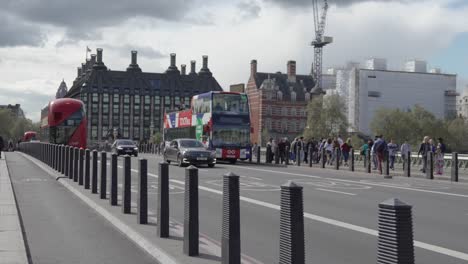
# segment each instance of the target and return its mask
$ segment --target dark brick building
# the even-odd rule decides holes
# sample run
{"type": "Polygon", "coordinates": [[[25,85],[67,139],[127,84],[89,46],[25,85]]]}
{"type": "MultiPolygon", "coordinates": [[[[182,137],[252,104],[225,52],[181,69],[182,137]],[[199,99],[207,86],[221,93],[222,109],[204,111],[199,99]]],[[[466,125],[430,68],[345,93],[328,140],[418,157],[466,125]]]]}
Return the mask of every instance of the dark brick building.
{"type": "Polygon", "coordinates": [[[79,99],[85,102],[88,122],[88,144],[100,143],[111,135],[114,128],[118,129],[122,137],[142,141],[149,139],[151,132],[161,131],[164,113],[181,109],[190,105],[190,99],[193,95],[209,91],[221,91],[222,89],[208,68],[208,57],[203,55],[203,65],[199,72],[196,72],[196,61],[191,61],[190,72],[186,73],[186,65],[181,65],[180,71],[176,65],[176,54],[170,54],[170,65],[164,73],[144,73],[137,63],[137,51],[131,51],[131,63],[125,71],[109,70],[103,62],[103,49],[97,49],[97,53],[79,67],[77,76],[66,96],[79,99]]]}
{"type": "Polygon", "coordinates": [[[306,125],[307,117],[307,105],[312,96],[323,93],[322,91],[314,87],[314,81],[312,75],[296,75],[296,61],[288,61],[286,75],[280,72],[272,73],[257,72],[257,61],[252,59],[251,66],[250,77],[246,88],[246,92],[249,96],[251,115],[251,120],[254,131],[251,135],[252,142],[261,144],[265,144],[265,136],[275,138],[284,137],[293,138],[302,132],[306,125]]]}
{"type": "Polygon", "coordinates": [[[6,109],[10,111],[11,111],[12,115],[16,118],[25,118],[25,115],[22,109],[21,108],[20,104],[17,104],[13,105],[9,104],[7,105],[0,105],[0,109],[6,109]]]}

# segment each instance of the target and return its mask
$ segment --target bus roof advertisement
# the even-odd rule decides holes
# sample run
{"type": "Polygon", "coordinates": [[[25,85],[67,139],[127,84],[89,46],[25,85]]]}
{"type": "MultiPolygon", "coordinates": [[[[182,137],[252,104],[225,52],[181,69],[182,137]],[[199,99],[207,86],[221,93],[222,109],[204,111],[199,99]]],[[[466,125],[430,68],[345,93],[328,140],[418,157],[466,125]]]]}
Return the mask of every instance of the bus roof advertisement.
{"type": "Polygon", "coordinates": [[[178,113],[178,127],[188,127],[192,126],[192,111],[190,110],[186,110],[188,111],[182,111],[178,113]]]}

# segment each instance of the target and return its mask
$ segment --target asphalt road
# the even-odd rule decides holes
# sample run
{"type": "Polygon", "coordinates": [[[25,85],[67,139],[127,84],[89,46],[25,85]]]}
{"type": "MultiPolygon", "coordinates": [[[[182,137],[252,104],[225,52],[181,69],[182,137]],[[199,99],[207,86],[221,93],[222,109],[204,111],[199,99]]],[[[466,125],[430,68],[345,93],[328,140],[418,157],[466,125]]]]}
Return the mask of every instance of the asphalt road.
{"type": "MultiPolygon", "coordinates": [[[[222,195],[222,175],[231,171],[241,176],[241,196],[252,200],[241,202],[241,222],[242,252],[264,263],[274,263],[278,261],[279,236],[279,213],[280,195],[279,186],[291,179],[304,187],[305,234],[307,263],[376,263],[377,237],[346,227],[350,224],[369,229],[377,230],[378,203],[394,197],[413,205],[414,237],[416,241],[430,244],[421,246],[432,250],[423,249],[416,244],[415,255],[418,263],[467,263],[468,249],[466,244],[468,212],[468,185],[461,183],[452,184],[447,182],[398,177],[387,181],[380,176],[340,171],[292,167],[284,168],[242,165],[217,164],[215,168],[201,167],[199,171],[200,196],[200,231],[217,240],[221,237],[222,195]],[[453,257],[458,253],[463,253],[461,258],[453,257]],[[441,247],[434,250],[434,246],[441,247]]],[[[172,188],[171,205],[171,217],[183,223],[183,185],[185,169],[170,165],[170,176],[172,188]]],[[[150,192],[150,201],[155,201],[155,196],[159,158],[152,155],[141,155],[149,160],[150,181],[153,188],[150,192]]],[[[137,158],[132,158],[133,177],[135,189],[137,181],[137,158]]],[[[156,202],[150,202],[150,209],[156,210],[156,202]]]]}
{"type": "Polygon", "coordinates": [[[7,153],[7,159],[13,185],[23,223],[25,234],[31,257],[31,263],[57,264],[68,263],[66,264],[84,263],[88,264],[119,263],[125,264],[132,263],[155,263],[155,261],[117,231],[108,223],[47,174],[41,169],[17,153],[7,153]]]}

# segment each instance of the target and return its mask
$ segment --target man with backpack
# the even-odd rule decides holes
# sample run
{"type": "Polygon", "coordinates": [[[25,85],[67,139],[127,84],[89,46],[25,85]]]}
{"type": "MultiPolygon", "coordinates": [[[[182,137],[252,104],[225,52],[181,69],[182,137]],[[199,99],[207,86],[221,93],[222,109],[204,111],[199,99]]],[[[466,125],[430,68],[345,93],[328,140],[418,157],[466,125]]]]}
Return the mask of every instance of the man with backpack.
{"type": "Polygon", "coordinates": [[[388,149],[387,143],[385,141],[382,135],[380,135],[374,144],[374,151],[376,155],[377,162],[377,166],[380,173],[381,175],[382,173],[382,163],[388,149]]]}

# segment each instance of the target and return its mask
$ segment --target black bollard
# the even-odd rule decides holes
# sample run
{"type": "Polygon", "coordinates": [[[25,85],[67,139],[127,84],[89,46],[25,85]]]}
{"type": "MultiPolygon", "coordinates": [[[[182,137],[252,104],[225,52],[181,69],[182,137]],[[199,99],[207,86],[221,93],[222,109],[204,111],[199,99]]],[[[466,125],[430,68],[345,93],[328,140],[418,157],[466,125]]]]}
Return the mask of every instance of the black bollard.
{"type": "Polygon", "coordinates": [[[433,160],[433,153],[434,152],[430,151],[427,153],[427,157],[426,174],[426,178],[429,179],[434,179],[433,171],[434,167],[433,160]]]}
{"type": "Polygon", "coordinates": [[[304,264],[305,262],[304,224],[302,187],[297,185],[293,181],[288,181],[287,183],[281,186],[280,233],[280,241],[279,264],[304,264]]]}
{"type": "Polygon", "coordinates": [[[78,170],[79,150],[76,146],[73,150],[74,153],[73,158],[73,180],[74,182],[78,182],[78,170]]]}
{"type": "Polygon", "coordinates": [[[97,167],[98,161],[98,155],[97,150],[93,150],[92,153],[92,166],[91,185],[91,192],[94,194],[98,193],[97,192],[98,186],[97,188],[98,176],[98,165],[97,167]]]}
{"type": "Polygon", "coordinates": [[[131,160],[130,156],[126,155],[125,155],[124,159],[123,174],[123,180],[122,201],[122,213],[126,214],[130,214],[131,212],[131,160]]]}
{"type": "Polygon", "coordinates": [[[389,179],[393,178],[391,177],[393,176],[390,176],[389,159],[389,153],[390,152],[386,151],[384,153],[384,166],[385,164],[384,171],[384,178],[389,179]]]}
{"type": "Polygon", "coordinates": [[[89,189],[90,187],[90,151],[91,150],[87,149],[85,151],[85,163],[84,180],[84,187],[85,189],[89,189]]]}
{"type": "Polygon", "coordinates": [[[325,168],[327,156],[326,158],[326,152],[325,147],[322,148],[321,159],[321,168],[325,168]]]}
{"type": "Polygon", "coordinates": [[[271,160],[272,152],[271,145],[267,145],[266,150],[266,163],[271,163],[272,159],[271,160]]]}
{"type": "Polygon", "coordinates": [[[147,160],[145,159],[140,159],[139,162],[139,176],[138,187],[137,210],[137,223],[142,224],[147,224],[148,222],[148,181],[147,176],[148,178],[147,165],[147,160]]]}
{"type": "Polygon", "coordinates": [[[83,185],[84,181],[84,151],[81,147],[79,150],[79,172],[78,183],[79,185],[83,185]]]}
{"type": "Polygon", "coordinates": [[[285,164],[288,165],[289,165],[290,155],[290,153],[289,146],[286,146],[285,153],[285,164]]]}
{"type": "Polygon", "coordinates": [[[262,146],[258,145],[257,150],[257,164],[260,164],[261,160],[261,147],[262,146]]]}
{"type": "Polygon", "coordinates": [[[313,165],[313,154],[312,150],[313,152],[312,144],[310,144],[308,151],[309,155],[308,159],[309,167],[312,167],[313,165]]]}
{"type": "Polygon", "coordinates": [[[275,162],[275,164],[279,164],[280,162],[279,148],[277,145],[274,152],[275,162]]]}
{"type": "Polygon", "coordinates": [[[110,204],[114,206],[118,205],[118,185],[117,158],[117,153],[116,155],[115,153],[111,155],[111,169],[110,188],[110,204]]]}
{"type": "Polygon", "coordinates": [[[296,164],[297,166],[301,166],[301,150],[300,145],[296,144],[296,164]]]}
{"type": "Polygon", "coordinates": [[[252,163],[253,151],[252,146],[249,146],[249,163],[252,163]]]}
{"type": "Polygon", "coordinates": [[[239,180],[239,176],[231,172],[229,172],[223,176],[223,213],[222,222],[221,259],[221,263],[230,264],[241,264],[241,251],[240,228],[240,203],[239,180]]]}
{"type": "Polygon", "coordinates": [[[456,182],[458,182],[459,173],[458,172],[458,163],[459,165],[458,158],[458,154],[457,152],[453,152],[452,155],[451,176],[451,181],[456,182]]]}
{"type": "Polygon", "coordinates": [[[366,169],[367,173],[371,173],[371,168],[372,164],[371,159],[371,151],[372,150],[368,149],[366,155],[365,160],[366,158],[366,169]]]}
{"type": "Polygon", "coordinates": [[[411,206],[397,199],[391,199],[379,204],[378,244],[377,263],[381,264],[388,263],[401,263],[414,264],[414,254],[413,235],[411,206]]]}
{"type": "Polygon", "coordinates": [[[69,179],[73,180],[73,165],[74,161],[73,163],[74,157],[74,148],[71,146],[69,146],[69,159],[68,157],[69,165],[69,179]]]}
{"type": "Polygon", "coordinates": [[[354,149],[352,148],[350,148],[349,161],[349,169],[350,171],[354,171],[355,169],[354,165],[355,157],[354,149]]]}
{"type": "Polygon", "coordinates": [[[67,177],[69,176],[69,146],[65,146],[64,149],[65,153],[64,151],[64,176],[67,177]]]}
{"type": "Polygon", "coordinates": [[[158,221],[157,234],[160,237],[165,237],[165,238],[169,237],[169,164],[166,162],[159,162],[159,173],[157,195],[157,217],[158,221]]]}
{"type": "Polygon", "coordinates": [[[340,149],[338,148],[336,148],[335,153],[336,160],[335,165],[335,169],[338,170],[339,170],[341,157],[340,153],[340,149]]]}
{"type": "Polygon", "coordinates": [[[404,165],[405,175],[406,177],[410,177],[411,175],[411,153],[409,150],[406,157],[405,156],[406,161],[404,161],[404,165]]]}
{"type": "Polygon", "coordinates": [[[192,165],[185,169],[185,191],[184,202],[185,200],[184,209],[184,236],[183,251],[185,255],[191,256],[195,256],[199,255],[199,228],[198,185],[198,169],[192,165]]]}
{"type": "Polygon", "coordinates": [[[61,162],[60,167],[60,173],[63,174],[65,173],[65,147],[66,146],[62,145],[61,144],[60,149],[61,162]]]}
{"type": "Polygon", "coordinates": [[[101,153],[101,164],[100,183],[100,199],[106,199],[107,195],[107,153],[103,151],[101,153]]]}

